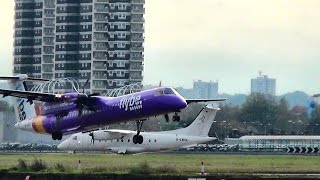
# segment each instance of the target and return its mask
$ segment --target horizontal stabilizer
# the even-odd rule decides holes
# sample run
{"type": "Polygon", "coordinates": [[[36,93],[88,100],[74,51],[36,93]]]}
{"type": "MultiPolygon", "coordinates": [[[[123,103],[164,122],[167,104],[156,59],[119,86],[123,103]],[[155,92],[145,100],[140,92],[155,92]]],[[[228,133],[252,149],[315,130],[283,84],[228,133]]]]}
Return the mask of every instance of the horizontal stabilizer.
{"type": "Polygon", "coordinates": [[[225,98],[220,98],[218,99],[186,99],[187,104],[193,103],[204,102],[219,102],[224,101],[227,99],[225,98]]]}
{"type": "Polygon", "coordinates": [[[0,89],[0,94],[3,94],[3,97],[10,96],[11,96],[19,98],[23,98],[29,100],[36,100],[40,101],[49,102],[58,101],[64,97],[58,94],[44,93],[34,92],[22,91],[16,90],[0,89]]]}

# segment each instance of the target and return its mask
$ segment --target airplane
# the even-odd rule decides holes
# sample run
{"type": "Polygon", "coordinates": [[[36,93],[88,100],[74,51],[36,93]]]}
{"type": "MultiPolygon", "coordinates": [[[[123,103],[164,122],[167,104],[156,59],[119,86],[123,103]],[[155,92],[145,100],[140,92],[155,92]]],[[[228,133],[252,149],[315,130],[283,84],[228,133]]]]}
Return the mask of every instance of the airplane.
{"type": "Polygon", "coordinates": [[[77,133],[72,135],[58,145],[58,149],[68,151],[108,151],[120,154],[129,154],[147,152],[167,151],[182,148],[191,147],[201,143],[205,143],[217,139],[217,138],[208,136],[209,131],[219,108],[211,107],[208,105],[201,110],[201,111],[192,123],[188,127],[176,130],[157,132],[141,132],[141,134],[145,139],[142,144],[136,144],[132,141],[133,137],[136,133],[135,131],[111,129],[109,130],[101,130],[83,133],[77,133]]]}
{"type": "MultiPolygon", "coordinates": [[[[168,113],[175,113],[173,117],[173,121],[179,121],[181,117],[177,114],[189,104],[195,102],[222,101],[226,99],[185,99],[176,91],[170,87],[160,87],[135,93],[125,95],[117,97],[110,97],[100,96],[96,93],[88,95],[82,93],[76,92],[61,94],[34,92],[27,91],[26,81],[47,81],[49,80],[39,79],[29,77],[25,74],[18,74],[20,75],[5,77],[0,77],[0,80],[7,80],[11,89],[0,89],[0,94],[3,94],[3,97],[9,96],[16,97],[13,103],[17,120],[15,127],[22,130],[45,134],[51,134],[53,140],[61,140],[63,135],[79,132],[91,131],[102,126],[136,120],[137,132],[133,139],[133,143],[143,143],[143,138],[140,133],[143,121],[152,116],[164,115],[167,121],[169,120],[168,113]],[[39,115],[36,114],[35,107],[33,101],[39,101],[43,102],[41,106],[41,111],[39,115]]],[[[89,82],[89,78],[84,86],[89,82]]]]}

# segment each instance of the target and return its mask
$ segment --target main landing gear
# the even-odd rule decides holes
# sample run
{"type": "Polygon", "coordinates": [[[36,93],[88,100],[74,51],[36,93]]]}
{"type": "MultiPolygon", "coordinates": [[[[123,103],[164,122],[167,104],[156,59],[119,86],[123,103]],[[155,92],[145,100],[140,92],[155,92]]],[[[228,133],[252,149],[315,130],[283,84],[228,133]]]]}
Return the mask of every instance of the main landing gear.
{"type": "Polygon", "coordinates": [[[133,143],[136,144],[142,144],[143,142],[143,136],[141,135],[140,134],[143,123],[144,120],[138,120],[136,121],[137,127],[137,134],[133,136],[133,143]]]}
{"type": "Polygon", "coordinates": [[[56,132],[52,133],[52,139],[55,140],[61,140],[63,135],[62,134],[61,132],[56,132]]]}

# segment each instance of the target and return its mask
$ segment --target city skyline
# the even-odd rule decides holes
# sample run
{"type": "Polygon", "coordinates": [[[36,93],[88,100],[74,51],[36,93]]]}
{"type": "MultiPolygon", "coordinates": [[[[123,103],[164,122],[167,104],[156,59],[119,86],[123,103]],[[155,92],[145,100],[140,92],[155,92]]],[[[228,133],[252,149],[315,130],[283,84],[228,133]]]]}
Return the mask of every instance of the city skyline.
{"type": "MultiPolygon", "coordinates": [[[[320,83],[317,83],[317,59],[320,55],[317,48],[320,44],[320,24],[317,20],[320,14],[317,10],[320,2],[315,0],[302,1],[268,0],[255,1],[249,0],[236,1],[228,0],[204,0],[197,4],[190,0],[178,1],[159,0],[155,1],[146,1],[145,26],[145,61],[144,84],[157,84],[160,80],[165,85],[191,87],[193,80],[200,79],[204,81],[219,80],[219,91],[232,94],[239,93],[249,94],[250,90],[250,79],[256,77],[259,71],[277,79],[276,95],[299,90],[304,91],[311,95],[320,92],[320,83]]],[[[0,31],[0,58],[2,62],[1,75],[11,74],[12,70],[14,1],[5,1],[1,7],[1,12],[3,26],[0,31]]]]}

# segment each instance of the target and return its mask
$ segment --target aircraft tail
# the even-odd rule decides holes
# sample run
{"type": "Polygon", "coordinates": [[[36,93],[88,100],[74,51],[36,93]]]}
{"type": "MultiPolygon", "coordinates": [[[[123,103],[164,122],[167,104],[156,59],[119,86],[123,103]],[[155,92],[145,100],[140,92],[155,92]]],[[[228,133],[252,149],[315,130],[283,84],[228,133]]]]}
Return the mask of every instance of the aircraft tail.
{"type": "MultiPolygon", "coordinates": [[[[34,118],[36,115],[35,106],[33,102],[26,99],[21,98],[11,97],[12,104],[13,104],[16,117],[16,118],[18,122],[28,119],[34,118]]],[[[37,79],[30,78],[25,74],[20,74],[20,75],[8,77],[0,77],[0,80],[8,80],[9,86],[10,89],[22,91],[27,91],[27,87],[25,81],[28,80],[35,80],[37,79]]]]}
{"type": "Polygon", "coordinates": [[[171,131],[172,132],[176,134],[181,134],[194,136],[198,136],[207,137],[213,122],[214,122],[215,117],[218,110],[220,110],[220,108],[218,108],[207,105],[207,106],[202,109],[196,118],[188,127],[171,131]]]}

